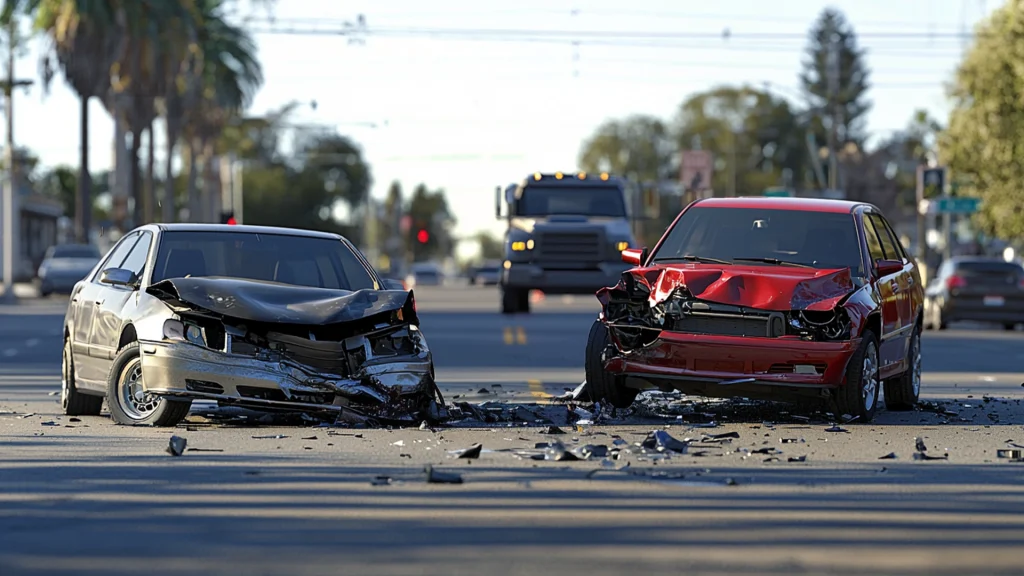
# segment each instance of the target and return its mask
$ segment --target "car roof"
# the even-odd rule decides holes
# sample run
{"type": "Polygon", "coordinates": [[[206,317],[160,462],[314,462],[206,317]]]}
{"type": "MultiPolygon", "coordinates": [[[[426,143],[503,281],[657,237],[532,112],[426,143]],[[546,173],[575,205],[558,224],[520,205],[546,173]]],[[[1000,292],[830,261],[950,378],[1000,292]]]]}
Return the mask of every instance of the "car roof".
{"type": "Polygon", "coordinates": [[[280,227],[266,226],[239,225],[198,223],[164,223],[155,225],[160,231],[191,232],[230,232],[256,234],[275,234],[330,239],[342,239],[340,235],[327,232],[280,227]]]}
{"type": "Polygon", "coordinates": [[[870,204],[852,201],[817,198],[778,197],[765,197],[748,197],[710,198],[697,201],[696,206],[720,208],[752,208],[774,210],[794,210],[818,212],[843,213],[851,213],[857,206],[870,206],[870,204]]]}

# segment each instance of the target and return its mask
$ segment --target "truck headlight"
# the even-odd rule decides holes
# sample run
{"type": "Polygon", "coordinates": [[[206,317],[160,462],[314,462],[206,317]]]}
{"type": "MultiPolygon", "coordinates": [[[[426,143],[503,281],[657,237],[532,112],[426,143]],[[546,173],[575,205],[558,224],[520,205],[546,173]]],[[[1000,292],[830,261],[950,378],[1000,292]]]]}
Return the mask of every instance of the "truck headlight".
{"type": "Polygon", "coordinates": [[[627,242],[618,242],[616,246],[616,251],[621,252],[629,248],[629,243],[627,242]]]}
{"type": "Polygon", "coordinates": [[[533,239],[529,239],[525,241],[516,241],[511,243],[511,247],[512,251],[519,252],[533,249],[535,244],[533,239]]]}

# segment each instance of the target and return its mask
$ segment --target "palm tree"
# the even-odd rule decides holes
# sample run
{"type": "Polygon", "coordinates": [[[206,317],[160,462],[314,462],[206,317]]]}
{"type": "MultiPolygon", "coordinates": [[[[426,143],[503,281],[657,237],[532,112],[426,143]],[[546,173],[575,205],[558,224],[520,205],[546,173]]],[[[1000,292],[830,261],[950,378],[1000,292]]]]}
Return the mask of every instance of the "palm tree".
{"type": "Polygon", "coordinates": [[[202,64],[197,78],[200,90],[197,98],[185,113],[189,206],[193,222],[202,211],[197,187],[198,167],[201,160],[206,175],[207,189],[212,188],[212,174],[216,140],[228,125],[251,101],[263,81],[262,69],[256,57],[256,46],[252,37],[243,29],[228,22],[223,11],[225,3],[220,0],[193,0],[199,15],[197,42],[202,58],[202,64]]]}
{"type": "Polygon", "coordinates": [[[48,87],[54,75],[54,59],[62,71],[67,82],[80,98],[80,161],[75,203],[75,235],[78,242],[88,242],[91,225],[92,201],[92,181],[89,169],[89,102],[94,97],[104,98],[110,87],[110,64],[117,45],[117,33],[115,27],[115,2],[111,0],[99,2],[80,0],[5,0],[3,17],[5,21],[19,11],[35,18],[35,28],[45,33],[51,42],[51,52],[43,56],[44,86],[48,87]]]}

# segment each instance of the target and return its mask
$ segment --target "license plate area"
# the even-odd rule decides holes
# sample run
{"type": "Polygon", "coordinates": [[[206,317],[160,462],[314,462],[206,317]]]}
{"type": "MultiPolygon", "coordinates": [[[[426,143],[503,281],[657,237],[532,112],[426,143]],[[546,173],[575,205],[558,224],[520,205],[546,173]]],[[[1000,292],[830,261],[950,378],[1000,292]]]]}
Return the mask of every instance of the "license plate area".
{"type": "Polygon", "coordinates": [[[1000,296],[985,296],[982,303],[986,306],[990,306],[995,307],[1002,306],[1006,303],[1004,297],[1000,296]]]}

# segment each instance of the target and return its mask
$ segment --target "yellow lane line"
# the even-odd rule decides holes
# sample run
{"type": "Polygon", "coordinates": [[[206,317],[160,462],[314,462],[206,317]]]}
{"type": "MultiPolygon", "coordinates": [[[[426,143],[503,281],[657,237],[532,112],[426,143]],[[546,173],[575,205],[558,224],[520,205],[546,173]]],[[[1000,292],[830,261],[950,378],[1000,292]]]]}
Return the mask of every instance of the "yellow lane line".
{"type": "Polygon", "coordinates": [[[550,398],[553,396],[545,392],[542,382],[539,380],[529,380],[527,381],[531,396],[538,398],[550,398]]]}
{"type": "Polygon", "coordinates": [[[517,344],[522,345],[527,345],[527,337],[524,328],[520,326],[521,327],[517,327],[516,336],[516,340],[517,344]]]}
{"type": "Polygon", "coordinates": [[[513,331],[511,327],[506,326],[504,329],[504,343],[507,345],[513,345],[514,341],[513,331]]]}

